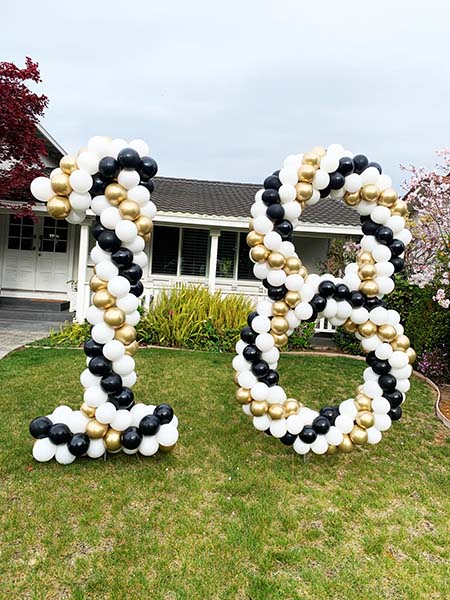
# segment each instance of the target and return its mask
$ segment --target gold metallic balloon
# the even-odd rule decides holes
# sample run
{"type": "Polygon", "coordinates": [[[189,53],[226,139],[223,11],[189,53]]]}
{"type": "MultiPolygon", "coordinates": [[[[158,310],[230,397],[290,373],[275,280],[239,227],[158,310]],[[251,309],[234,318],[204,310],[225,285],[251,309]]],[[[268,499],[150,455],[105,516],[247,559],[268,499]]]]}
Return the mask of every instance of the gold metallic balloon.
{"type": "Polygon", "coordinates": [[[60,161],[59,165],[61,169],[65,174],[69,175],[74,171],[78,169],[78,166],[76,161],[76,157],[71,155],[67,155],[63,157],[62,157],[60,161]]]}
{"type": "Polygon", "coordinates": [[[387,324],[385,324],[378,327],[378,337],[385,342],[391,342],[396,338],[397,334],[394,326],[387,324]]]}
{"type": "Polygon", "coordinates": [[[294,274],[298,274],[302,265],[302,263],[300,259],[296,257],[292,256],[287,258],[286,259],[284,269],[287,275],[294,274]]]}
{"type": "Polygon", "coordinates": [[[288,337],[285,333],[281,334],[278,334],[272,333],[272,335],[274,339],[275,345],[277,348],[281,348],[288,344],[288,337]]]}
{"type": "Polygon", "coordinates": [[[375,261],[371,253],[367,251],[361,251],[357,256],[357,261],[358,265],[362,265],[368,263],[374,265],[375,261]]]}
{"type": "Polygon", "coordinates": [[[244,388],[240,387],[235,393],[236,399],[240,404],[246,404],[250,403],[252,399],[251,394],[249,389],[244,388]]]}
{"type": "Polygon", "coordinates": [[[109,428],[104,436],[104,440],[105,446],[107,451],[114,452],[121,449],[121,432],[113,429],[109,428]]]}
{"type": "Polygon", "coordinates": [[[362,411],[357,413],[356,420],[357,424],[361,427],[365,429],[372,427],[374,424],[374,416],[372,412],[366,411],[362,411]]]}
{"type": "Polygon", "coordinates": [[[295,308],[301,301],[301,297],[299,292],[290,290],[285,294],[284,301],[288,304],[290,308],[295,308]]]}
{"type": "Polygon", "coordinates": [[[349,436],[352,442],[357,445],[362,445],[366,443],[367,443],[368,435],[366,430],[361,428],[357,426],[354,426],[354,427],[350,433],[349,436]]]}
{"type": "Polygon", "coordinates": [[[267,259],[269,264],[272,268],[279,269],[283,268],[285,263],[285,257],[279,252],[277,252],[271,251],[267,259]]]}
{"type": "Polygon", "coordinates": [[[268,408],[268,414],[273,420],[277,420],[281,419],[285,417],[285,413],[284,406],[281,404],[270,404],[268,408]]]}
{"type": "Polygon", "coordinates": [[[398,198],[397,192],[393,189],[391,188],[387,188],[380,193],[380,196],[378,200],[378,204],[382,206],[389,207],[389,208],[395,205],[396,202],[398,198]]]}
{"type": "Polygon", "coordinates": [[[271,330],[276,334],[281,335],[279,334],[284,334],[288,331],[289,327],[288,321],[287,321],[285,317],[279,316],[274,316],[271,321],[271,330]]]}
{"type": "Polygon", "coordinates": [[[254,231],[252,231],[247,234],[246,240],[249,247],[253,247],[257,245],[263,244],[264,238],[264,236],[254,231]]]}
{"type": "Polygon", "coordinates": [[[112,306],[106,310],[103,316],[104,322],[111,327],[116,328],[122,326],[125,322],[126,317],[125,313],[121,309],[116,306],[112,306]]]}
{"type": "Polygon", "coordinates": [[[173,451],[175,449],[176,445],[177,444],[174,444],[170,446],[164,446],[160,445],[158,450],[164,453],[169,453],[173,451]]]}
{"type": "Polygon", "coordinates": [[[417,356],[415,350],[411,347],[406,350],[406,354],[408,357],[410,365],[411,364],[413,364],[416,360],[417,356]]]}
{"type": "Polygon", "coordinates": [[[138,203],[132,200],[127,199],[121,202],[119,206],[119,211],[123,219],[129,220],[133,221],[139,217],[140,213],[140,207],[138,203]]]}
{"type": "Polygon", "coordinates": [[[266,400],[258,401],[255,400],[251,402],[250,407],[250,412],[251,412],[253,416],[262,416],[266,414],[269,407],[269,405],[267,401],[266,400]]]}
{"type": "Polygon", "coordinates": [[[358,274],[361,280],[369,280],[374,278],[376,274],[376,270],[375,265],[368,262],[361,265],[358,270],[358,274]]]}
{"type": "Polygon", "coordinates": [[[92,419],[87,425],[86,429],[86,433],[90,439],[97,439],[101,438],[105,435],[109,428],[110,427],[106,424],[99,423],[96,419],[92,419]]]}
{"type": "Polygon", "coordinates": [[[131,344],[136,338],[136,331],[134,327],[128,324],[125,324],[115,330],[115,339],[121,342],[125,345],[131,344]]]}
{"type": "Polygon", "coordinates": [[[107,282],[104,281],[94,274],[89,281],[90,289],[95,292],[99,291],[101,289],[105,289],[107,286],[107,282]]]}
{"type": "Polygon", "coordinates": [[[343,325],[344,330],[348,333],[355,333],[358,329],[358,325],[352,322],[350,318],[348,318],[343,325]]]}
{"type": "Polygon", "coordinates": [[[253,231],[254,229],[254,219],[252,218],[250,218],[248,224],[249,231],[253,231]]]}
{"type": "Polygon", "coordinates": [[[257,263],[261,263],[266,261],[270,253],[270,251],[263,245],[255,245],[250,251],[250,255],[253,261],[257,263]]]}
{"type": "Polygon", "coordinates": [[[115,303],[116,299],[105,287],[104,289],[99,289],[94,295],[92,301],[94,305],[98,308],[102,309],[106,309],[112,307],[115,303]]]}
{"type": "Polygon", "coordinates": [[[352,192],[354,193],[346,192],[345,191],[344,197],[344,201],[346,205],[351,206],[357,206],[360,201],[361,200],[359,191],[357,192],[352,192]]]}
{"type": "Polygon", "coordinates": [[[239,381],[238,383],[238,379],[239,373],[237,372],[236,371],[233,377],[233,380],[235,385],[240,386],[239,381]]]}
{"type": "Polygon", "coordinates": [[[345,453],[349,453],[353,451],[354,450],[354,446],[349,436],[345,434],[344,433],[343,440],[340,445],[339,443],[338,449],[342,452],[345,453]]]}
{"type": "Polygon", "coordinates": [[[130,356],[134,356],[137,352],[139,348],[139,343],[136,341],[135,341],[130,344],[126,345],[125,346],[125,354],[130,356]]]}
{"type": "Polygon", "coordinates": [[[300,404],[297,400],[292,398],[288,398],[283,404],[286,418],[292,415],[298,414],[298,413],[300,409],[300,404]]]}
{"type": "Polygon", "coordinates": [[[96,408],[90,406],[85,403],[83,403],[80,408],[80,410],[82,414],[89,418],[94,418],[95,416],[96,408]]]}
{"type": "Polygon", "coordinates": [[[304,164],[309,164],[317,168],[320,166],[320,158],[318,154],[314,152],[308,152],[303,155],[302,162],[304,164]]]}
{"type": "Polygon", "coordinates": [[[356,396],[355,400],[355,404],[359,411],[371,411],[372,407],[372,400],[367,396],[361,393],[360,393],[356,396]]]}
{"type": "Polygon", "coordinates": [[[361,282],[359,289],[362,293],[370,297],[376,296],[379,292],[379,288],[376,282],[372,280],[366,280],[361,282]]]}
{"type": "Polygon", "coordinates": [[[272,312],[274,316],[285,316],[289,311],[289,307],[284,300],[279,300],[279,301],[275,301],[272,305],[272,312]]]}
{"type": "Polygon", "coordinates": [[[149,243],[152,237],[152,232],[149,233],[144,235],[143,238],[145,243],[149,243]]]}
{"type": "Polygon", "coordinates": [[[49,199],[46,205],[46,208],[49,215],[56,220],[61,220],[66,218],[69,214],[71,210],[71,206],[68,197],[61,196],[55,195],[49,199]]]}
{"type": "Polygon", "coordinates": [[[409,338],[405,335],[401,335],[396,337],[396,339],[391,342],[391,345],[394,350],[406,351],[410,346],[410,342],[409,338]]]}
{"type": "Polygon", "coordinates": [[[300,182],[295,185],[296,191],[296,196],[299,201],[303,201],[304,202],[310,199],[313,194],[313,188],[312,184],[304,182],[300,182]]]}
{"type": "Polygon", "coordinates": [[[359,325],[358,326],[358,332],[364,337],[371,337],[371,336],[376,334],[377,332],[377,327],[374,323],[369,320],[359,325]]]}
{"type": "Polygon", "coordinates": [[[408,213],[408,208],[406,203],[402,200],[397,200],[393,207],[391,207],[391,215],[396,215],[405,217],[408,213]]]}
{"type": "Polygon", "coordinates": [[[320,146],[317,146],[313,148],[311,152],[314,154],[316,154],[321,158],[325,156],[326,154],[326,149],[320,146]]]}
{"type": "Polygon", "coordinates": [[[306,279],[308,276],[308,271],[306,267],[304,266],[302,266],[299,271],[299,275],[303,277],[303,279],[306,279]]]}
{"type": "Polygon", "coordinates": [[[51,182],[51,186],[54,192],[59,195],[64,196],[68,196],[72,192],[72,188],[70,184],[69,177],[66,173],[57,173],[52,176],[50,182],[51,182]]]}
{"type": "Polygon", "coordinates": [[[334,454],[338,453],[338,448],[337,446],[329,445],[327,449],[326,454],[330,455],[334,455],[334,454]]]}
{"type": "Polygon", "coordinates": [[[373,184],[368,184],[362,188],[360,193],[362,198],[367,201],[372,202],[376,201],[378,199],[380,192],[377,186],[373,184]]]}
{"type": "Polygon", "coordinates": [[[110,203],[114,206],[118,206],[122,201],[126,200],[127,196],[127,191],[124,187],[117,183],[111,183],[106,187],[104,195],[110,203]]]}
{"type": "Polygon", "coordinates": [[[137,226],[138,232],[139,235],[144,236],[152,232],[153,228],[153,224],[152,220],[148,217],[141,215],[134,221],[136,226],[137,226]]]}
{"type": "Polygon", "coordinates": [[[298,170],[298,178],[300,182],[304,182],[311,183],[313,180],[316,170],[313,165],[309,164],[303,164],[298,170]]]}

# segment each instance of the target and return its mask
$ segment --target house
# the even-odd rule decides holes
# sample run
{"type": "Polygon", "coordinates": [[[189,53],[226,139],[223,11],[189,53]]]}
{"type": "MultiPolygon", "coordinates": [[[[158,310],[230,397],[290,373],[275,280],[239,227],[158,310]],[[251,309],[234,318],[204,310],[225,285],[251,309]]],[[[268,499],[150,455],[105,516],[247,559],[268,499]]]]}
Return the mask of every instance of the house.
{"type": "MultiPolygon", "coordinates": [[[[148,305],[161,289],[176,285],[181,282],[208,286],[211,291],[219,290],[225,293],[241,293],[256,297],[264,295],[265,291],[260,281],[254,277],[246,243],[251,204],[259,185],[162,177],[155,177],[155,192],[151,195],[158,209],[152,242],[148,248],[149,262],[142,280],[145,288],[144,304],[148,305]]],[[[94,242],[89,230],[93,215],[82,226],[69,224],[65,221],[55,221],[46,214],[45,205],[36,205],[37,224],[28,218],[17,220],[10,209],[0,209],[0,297],[8,297],[70,301],[70,307],[78,321],[83,321],[89,304],[89,281],[93,266],[89,258],[89,252],[94,242]]],[[[360,234],[358,214],[338,200],[326,199],[307,209],[294,233],[294,242],[299,255],[308,269],[317,271],[320,261],[324,260],[330,243],[334,238],[356,236],[360,234]]],[[[64,152],[62,147],[41,127],[40,132],[45,138],[48,150],[47,169],[55,168],[64,152]]]]}

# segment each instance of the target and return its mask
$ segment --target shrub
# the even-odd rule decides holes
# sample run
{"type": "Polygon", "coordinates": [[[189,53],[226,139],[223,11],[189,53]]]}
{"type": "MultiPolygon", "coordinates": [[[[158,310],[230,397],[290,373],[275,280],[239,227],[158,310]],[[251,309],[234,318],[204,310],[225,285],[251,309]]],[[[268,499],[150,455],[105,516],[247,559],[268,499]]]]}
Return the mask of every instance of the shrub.
{"type": "Polygon", "coordinates": [[[356,355],[361,355],[362,351],[359,340],[352,334],[347,333],[341,326],[334,332],[334,340],[339,350],[347,354],[356,355]]]}
{"type": "Polygon", "coordinates": [[[75,322],[68,325],[61,325],[59,331],[52,330],[48,337],[33,343],[33,345],[59,347],[76,347],[80,346],[89,338],[91,325],[87,322],[80,324],[75,322]]]}
{"type": "Polygon", "coordinates": [[[315,323],[302,322],[292,334],[289,338],[288,347],[289,350],[300,350],[305,349],[310,347],[310,342],[311,338],[314,334],[315,328],[315,323]]]}
{"type": "Polygon", "coordinates": [[[424,351],[420,357],[418,358],[416,366],[419,371],[428,377],[434,382],[438,384],[450,381],[450,356],[445,348],[435,348],[437,349],[424,351]]]}

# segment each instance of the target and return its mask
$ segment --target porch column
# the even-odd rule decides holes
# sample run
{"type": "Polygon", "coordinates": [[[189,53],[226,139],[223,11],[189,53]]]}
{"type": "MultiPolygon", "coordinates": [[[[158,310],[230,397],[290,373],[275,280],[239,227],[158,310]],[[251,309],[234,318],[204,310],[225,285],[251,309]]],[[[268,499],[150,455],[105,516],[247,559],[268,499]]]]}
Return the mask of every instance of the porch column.
{"type": "Polygon", "coordinates": [[[86,272],[88,255],[89,235],[89,231],[90,225],[82,225],[80,228],[79,251],[78,258],[77,290],[76,301],[76,311],[75,320],[79,323],[84,322],[86,309],[85,304],[85,292],[86,272]]]}
{"type": "Polygon", "coordinates": [[[216,271],[217,265],[218,242],[220,235],[220,230],[211,230],[210,233],[211,242],[210,251],[209,269],[208,280],[208,286],[211,293],[215,292],[216,271]]]}

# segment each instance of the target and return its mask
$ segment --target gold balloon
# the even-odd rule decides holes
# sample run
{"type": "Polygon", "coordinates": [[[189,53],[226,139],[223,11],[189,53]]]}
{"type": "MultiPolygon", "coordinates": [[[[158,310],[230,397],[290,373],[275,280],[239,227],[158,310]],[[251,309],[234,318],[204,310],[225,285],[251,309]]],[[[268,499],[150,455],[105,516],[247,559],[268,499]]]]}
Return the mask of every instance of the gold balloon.
{"type": "Polygon", "coordinates": [[[305,164],[309,164],[317,168],[320,166],[320,158],[318,154],[314,152],[308,152],[303,155],[302,163],[305,164]]]}
{"type": "Polygon", "coordinates": [[[149,233],[144,235],[143,238],[145,243],[149,243],[152,237],[152,232],[149,233]]]}
{"type": "Polygon", "coordinates": [[[292,415],[294,415],[298,413],[300,409],[300,404],[296,399],[288,398],[285,402],[283,406],[284,406],[285,414],[286,418],[292,415]]]}
{"type": "Polygon", "coordinates": [[[285,258],[282,253],[276,252],[270,252],[270,253],[267,260],[269,264],[272,268],[279,269],[283,268],[285,263],[285,258]]]}
{"type": "Polygon", "coordinates": [[[125,313],[121,309],[116,306],[112,306],[106,310],[103,316],[104,322],[111,327],[116,328],[122,326],[125,322],[126,317],[125,313]]]}
{"type": "Polygon", "coordinates": [[[95,416],[96,408],[90,406],[85,403],[83,403],[80,408],[80,410],[82,414],[89,418],[94,418],[95,416]]]}
{"type": "Polygon", "coordinates": [[[287,305],[285,301],[281,300],[279,301],[275,301],[272,305],[272,312],[274,316],[285,316],[289,311],[289,306],[287,305]]]}
{"type": "Polygon", "coordinates": [[[379,292],[379,288],[376,282],[372,280],[366,280],[361,282],[359,289],[362,293],[370,297],[376,296],[379,292]]]}
{"type": "Polygon", "coordinates": [[[391,209],[391,215],[406,216],[408,213],[408,208],[406,203],[402,200],[397,200],[397,201],[391,209]]]}
{"type": "Polygon", "coordinates": [[[367,251],[361,251],[357,256],[357,261],[358,265],[362,265],[368,263],[374,265],[375,261],[371,253],[367,251]]]}
{"type": "Polygon", "coordinates": [[[127,196],[127,191],[124,187],[117,183],[111,183],[106,187],[104,195],[110,203],[110,204],[114,206],[118,206],[122,201],[126,200],[127,196]]]}
{"type": "Polygon", "coordinates": [[[308,271],[306,267],[304,266],[303,265],[300,269],[298,274],[304,278],[302,279],[306,279],[308,276],[308,271]]]}
{"type": "Polygon", "coordinates": [[[59,195],[64,196],[68,196],[72,192],[72,188],[70,184],[69,177],[66,173],[56,173],[51,178],[51,186],[54,192],[59,195]]]}
{"type": "Polygon", "coordinates": [[[267,401],[266,400],[258,401],[255,400],[251,402],[250,407],[250,412],[251,412],[253,416],[262,416],[266,414],[269,407],[269,405],[267,401]]]}
{"type": "Polygon", "coordinates": [[[266,261],[270,253],[270,251],[263,245],[255,245],[250,251],[250,255],[253,261],[257,263],[261,263],[266,261]]]}
{"type": "Polygon", "coordinates": [[[377,332],[377,327],[374,323],[369,320],[364,323],[359,325],[358,326],[358,332],[364,337],[370,337],[376,334],[377,332]]]}
{"type": "Polygon", "coordinates": [[[46,205],[46,208],[49,215],[56,220],[61,220],[66,218],[69,214],[71,210],[71,206],[68,197],[61,196],[55,195],[49,199],[46,205]]]}
{"type": "Polygon", "coordinates": [[[277,420],[281,419],[285,417],[285,413],[284,406],[281,404],[270,404],[268,408],[268,414],[273,420],[277,420]]]}
{"type": "Polygon", "coordinates": [[[356,396],[355,400],[355,404],[359,411],[371,411],[372,407],[372,400],[367,396],[361,393],[360,393],[356,396]]]}
{"type": "Polygon", "coordinates": [[[337,446],[329,445],[327,449],[326,454],[330,455],[334,455],[334,454],[338,453],[338,448],[337,446]]]}
{"type": "Polygon", "coordinates": [[[236,399],[240,404],[246,404],[250,403],[252,399],[251,397],[250,390],[245,388],[240,387],[235,393],[236,399]]]}
{"type": "Polygon", "coordinates": [[[130,356],[134,356],[137,352],[139,348],[139,343],[136,341],[135,341],[130,344],[126,345],[125,346],[125,354],[130,356]]]}
{"type": "Polygon", "coordinates": [[[271,330],[276,334],[284,334],[289,328],[288,322],[285,317],[279,316],[274,316],[271,321],[271,330]]]}
{"type": "Polygon", "coordinates": [[[115,304],[116,298],[105,288],[103,289],[99,289],[94,295],[92,301],[94,305],[98,308],[102,309],[106,309],[111,307],[115,304]]]}
{"type": "Polygon", "coordinates": [[[410,346],[410,342],[409,338],[405,335],[401,335],[396,337],[396,339],[391,342],[391,345],[394,350],[406,351],[410,346]]]}
{"type": "Polygon", "coordinates": [[[264,238],[264,236],[254,231],[252,231],[247,234],[246,240],[249,247],[253,247],[257,245],[263,244],[264,238]]]}
{"type": "Polygon", "coordinates": [[[148,217],[141,215],[134,221],[136,226],[137,226],[138,232],[139,235],[144,236],[152,232],[153,228],[153,224],[152,220],[148,217]]]}
{"type": "Polygon", "coordinates": [[[411,347],[406,350],[406,354],[408,357],[410,365],[411,364],[413,364],[416,360],[417,356],[415,350],[411,347]]]}
{"type": "Polygon", "coordinates": [[[131,344],[136,338],[136,331],[134,327],[128,324],[125,324],[115,330],[115,339],[121,342],[125,345],[131,344]]]}
{"type": "Polygon", "coordinates": [[[372,412],[366,411],[360,411],[362,412],[358,412],[356,419],[357,424],[361,427],[365,429],[372,427],[374,424],[374,416],[372,412]]]}
{"type": "Polygon", "coordinates": [[[394,326],[387,324],[385,324],[378,327],[378,337],[385,342],[391,342],[396,338],[397,334],[394,326]]]}
{"type": "Polygon", "coordinates": [[[130,220],[134,221],[140,214],[140,207],[138,203],[134,201],[127,199],[120,203],[119,207],[119,211],[123,219],[130,220]]]}
{"type": "Polygon", "coordinates": [[[173,451],[175,449],[176,445],[177,444],[174,444],[170,446],[164,446],[160,445],[158,450],[164,453],[169,453],[173,451]]]}
{"type": "Polygon", "coordinates": [[[320,146],[317,146],[313,148],[311,152],[314,154],[316,154],[321,158],[325,156],[326,154],[326,149],[320,146]]]}
{"type": "Polygon", "coordinates": [[[289,290],[285,295],[285,302],[290,306],[288,307],[294,308],[300,303],[301,299],[300,293],[296,291],[289,290]]]}
{"type": "Polygon", "coordinates": [[[352,322],[350,318],[348,318],[343,325],[344,330],[348,333],[355,333],[358,329],[358,325],[352,322]]]}
{"type": "Polygon", "coordinates": [[[90,289],[95,292],[99,291],[101,289],[105,289],[107,286],[107,282],[104,281],[94,274],[89,281],[90,289]]]}
{"type": "Polygon", "coordinates": [[[316,170],[313,165],[309,164],[303,164],[298,170],[298,178],[300,182],[306,182],[311,183],[313,180],[316,170]]]}
{"type": "Polygon", "coordinates": [[[304,182],[300,182],[295,185],[297,196],[296,194],[297,200],[298,200],[303,202],[309,200],[313,194],[313,188],[312,184],[304,182]]]}
{"type": "Polygon", "coordinates": [[[359,191],[357,192],[352,192],[354,193],[346,192],[345,191],[344,197],[344,201],[346,205],[351,206],[357,206],[360,201],[360,195],[359,191]]]}
{"type": "Polygon", "coordinates": [[[281,348],[285,346],[288,342],[288,337],[285,333],[281,334],[278,334],[272,333],[272,337],[274,338],[275,345],[279,348],[281,348]]]}
{"type": "Polygon", "coordinates": [[[345,453],[349,453],[353,451],[354,450],[354,446],[349,436],[345,434],[344,435],[344,439],[338,447],[341,452],[345,453]]]}
{"type": "Polygon", "coordinates": [[[104,436],[104,440],[105,446],[107,451],[114,452],[121,449],[121,432],[111,428],[109,428],[104,436]]]}
{"type": "Polygon", "coordinates": [[[284,269],[287,275],[294,274],[298,274],[302,265],[302,263],[300,259],[296,257],[292,256],[287,258],[286,259],[284,269]]]}
{"type": "Polygon", "coordinates": [[[368,435],[366,430],[361,428],[355,425],[349,435],[352,442],[357,445],[362,445],[366,443],[367,443],[368,435]]]}
{"type": "Polygon", "coordinates": [[[376,185],[372,184],[368,184],[361,189],[361,197],[365,200],[371,202],[376,201],[378,198],[380,193],[379,190],[376,185]]]}
{"type": "Polygon", "coordinates": [[[86,433],[90,439],[97,439],[101,438],[105,435],[109,428],[110,427],[106,424],[99,423],[96,419],[92,419],[87,425],[86,429],[86,433]]]}
{"type": "Polygon", "coordinates": [[[76,157],[71,155],[67,155],[63,157],[62,157],[60,161],[59,165],[61,169],[65,174],[69,175],[74,171],[78,169],[78,166],[76,161],[76,157]]]}
{"type": "Polygon", "coordinates": [[[238,379],[239,373],[236,372],[233,377],[234,384],[238,386],[240,386],[239,381],[238,383],[238,379]]]}
{"type": "Polygon", "coordinates": [[[250,217],[248,225],[249,231],[253,231],[254,229],[254,220],[255,219],[251,218],[250,217]]]}
{"type": "Polygon", "coordinates": [[[380,196],[378,200],[378,204],[382,206],[389,207],[389,208],[395,205],[396,202],[398,198],[397,192],[393,189],[391,188],[387,188],[380,193],[380,196]]]}
{"type": "Polygon", "coordinates": [[[361,265],[358,270],[358,274],[361,280],[369,280],[374,278],[376,274],[376,270],[375,265],[368,262],[361,265]]]}

